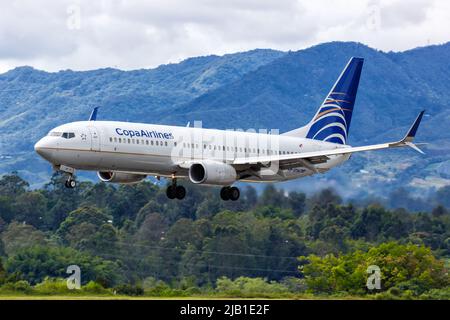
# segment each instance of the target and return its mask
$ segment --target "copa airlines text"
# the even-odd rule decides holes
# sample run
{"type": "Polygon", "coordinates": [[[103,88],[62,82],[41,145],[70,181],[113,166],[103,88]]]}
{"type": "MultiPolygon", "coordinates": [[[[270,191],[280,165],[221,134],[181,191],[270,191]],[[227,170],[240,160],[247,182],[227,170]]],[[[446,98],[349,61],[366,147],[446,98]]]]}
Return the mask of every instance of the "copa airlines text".
{"type": "Polygon", "coordinates": [[[325,172],[349,159],[352,153],[357,152],[408,146],[418,151],[422,152],[413,141],[424,112],[420,113],[404,137],[400,140],[382,144],[354,147],[347,145],[347,139],[363,63],[363,59],[352,57],[310,122],[304,126],[282,134],[271,132],[249,132],[230,130],[220,130],[199,128],[110,121],[97,121],[97,108],[94,109],[89,120],[69,123],[56,127],[34,145],[36,152],[53,165],[54,169],[67,173],[66,187],[71,188],[77,186],[74,177],[75,170],[86,170],[97,171],[100,180],[113,183],[133,183],[143,180],[148,176],[165,177],[171,179],[172,183],[167,187],[167,196],[172,199],[183,199],[186,194],[185,188],[177,183],[177,179],[186,179],[195,184],[214,185],[222,186],[220,195],[223,200],[238,200],[240,192],[237,187],[232,186],[236,181],[253,182],[272,182],[289,180],[325,172]]]}

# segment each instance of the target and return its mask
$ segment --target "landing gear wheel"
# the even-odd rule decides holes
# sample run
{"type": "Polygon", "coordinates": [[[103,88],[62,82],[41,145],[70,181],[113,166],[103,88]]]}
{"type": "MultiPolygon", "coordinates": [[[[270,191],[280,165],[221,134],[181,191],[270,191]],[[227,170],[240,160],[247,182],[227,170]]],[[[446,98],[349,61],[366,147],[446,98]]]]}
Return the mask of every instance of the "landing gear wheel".
{"type": "Polygon", "coordinates": [[[240,192],[238,188],[236,187],[231,187],[229,190],[229,198],[233,201],[234,201],[238,200],[240,196],[240,192]]]}
{"type": "Polygon", "coordinates": [[[168,186],[166,190],[166,194],[169,199],[174,199],[176,196],[176,187],[173,186],[173,185],[169,185],[171,186],[168,186]]]}
{"type": "Polygon", "coordinates": [[[65,183],[65,187],[68,188],[72,189],[75,188],[77,183],[76,184],[76,180],[72,179],[68,179],[65,183]]]}
{"type": "Polygon", "coordinates": [[[179,200],[181,200],[185,197],[186,193],[186,191],[185,187],[181,186],[176,186],[175,191],[176,198],[179,200]]]}
{"type": "Polygon", "coordinates": [[[230,188],[228,187],[223,187],[220,192],[220,195],[221,199],[225,201],[230,200],[230,188]]]}

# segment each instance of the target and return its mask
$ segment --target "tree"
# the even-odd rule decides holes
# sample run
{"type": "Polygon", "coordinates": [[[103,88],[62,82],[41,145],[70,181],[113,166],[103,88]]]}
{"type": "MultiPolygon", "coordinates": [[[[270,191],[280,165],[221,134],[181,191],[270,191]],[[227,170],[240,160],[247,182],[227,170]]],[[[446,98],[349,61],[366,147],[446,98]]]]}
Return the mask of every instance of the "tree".
{"type": "Polygon", "coordinates": [[[14,217],[14,212],[12,206],[12,205],[15,199],[11,196],[1,196],[0,194],[0,218],[5,221],[7,222],[11,222],[14,217]]]}
{"type": "Polygon", "coordinates": [[[37,245],[45,245],[46,243],[45,234],[31,225],[16,222],[12,222],[7,228],[1,235],[1,240],[4,245],[5,254],[9,255],[13,254],[23,248],[31,247],[37,245]]]}
{"type": "Polygon", "coordinates": [[[138,183],[130,185],[120,185],[116,192],[115,197],[114,206],[111,208],[114,224],[120,228],[126,220],[135,220],[138,211],[150,200],[154,197],[158,190],[156,186],[147,181],[143,181],[138,183]]]}
{"type": "Polygon", "coordinates": [[[164,237],[169,227],[163,218],[161,214],[157,213],[153,213],[148,215],[147,215],[144,221],[140,226],[136,234],[136,240],[141,243],[154,244],[152,245],[159,243],[164,237]]]}
{"type": "Polygon", "coordinates": [[[17,197],[16,201],[13,206],[14,214],[14,220],[27,223],[37,227],[43,226],[44,217],[47,210],[47,199],[43,196],[41,192],[34,191],[32,192],[26,192],[21,194],[17,197]]]}
{"type": "Polygon", "coordinates": [[[306,202],[306,196],[304,193],[292,191],[293,192],[290,192],[288,196],[290,205],[295,216],[298,217],[304,213],[306,202]]]}
{"type": "Polygon", "coordinates": [[[0,257],[4,256],[6,254],[5,251],[4,244],[0,236],[0,257]]]}
{"type": "Polygon", "coordinates": [[[441,205],[439,205],[433,209],[432,212],[432,216],[436,218],[438,218],[446,215],[450,213],[449,212],[446,208],[441,205]]]}
{"type": "Polygon", "coordinates": [[[46,277],[59,278],[67,278],[66,270],[69,265],[78,265],[81,270],[81,277],[82,285],[92,280],[98,282],[106,287],[110,287],[121,281],[121,277],[117,263],[113,262],[68,248],[35,246],[27,248],[20,249],[8,258],[5,265],[7,272],[11,273],[15,272],[19,275],[20,279],[26,280],[32,284],[41,283],[46,277]]]}
{"type": "Polygon", "coordinates": [[[6,271],[3,265],[3,262],[0,256],[0,286],[5,282],[6,278],[6,271]]]}
{"type": "Polygon", "coordinates": [[[18,175],[17,171],[14,171],[10,174],[4,174],[0,180],[0,195],[7,196],[16,196],[21,194],[24,193],[29,186],[29,184],[18,175]]]}
{"type": "Polygon", "coordinates": [[[312,255],[305,257],[300,257],[301,266],[299,267],[306,280],[310,292],[329,293],[343,291],[351,293],[362,293],[366,290],[367,268],[371,265],[379,266],[381,273],[381,282],[382,290],[387,290],[393,287],[401,287],[405,289],[413,289],[416,295],[433,288],[442,288],[450,284],[445,264],[434,256],[430,248],[409,244],[400,244],[396,242],[387,242],[371,248],[364,252],[359,250],[338,256],[330,254],[323,257],[312,255]]]}
{"type": "Polygon", "coordinates": [[[244,194],[243,194],[248,208],[252,208],[256,205],[258,200],[258,196],[255,188],[249,185],[244,190],[244,194]]]}
{"type": "Polygon", "coordinates": [[[67,244],[74,248],[91,252],[96,253],[110,254],[114,252],[117,239],[117,230],[110,224],[110,217],[104,211],[94,207],[90,207],[86,206],[71,212],[61,225],[57,232],[65,244],[67,244]]]}
{"type": "Polygon", "coordinates": [[[437,203],[442,205],[447,208],[450,208],[450,185],[441,188],[436,192],[435,196],[435,200],[437,203]]]}
{"type": "Polygon", "coordinates": [[[328,188],[324,189],[318,193],[311,197],[309,206],[312,208],[315,206],[321,206],[325,207],[330,204],[340,204],[342,203],[342,199],[336,192],[336,191],[331,188],[328,188]]]}
{"type": "Polygon", "coordinates": [[[41,192],[46,197],[48,210],[47,211],[43,218],[45,226],[48,230],[56,231],[60,225],[66,218],[70,212],[78,208],[83,201],[90,199],[89,195],[85,196],[86,192],[92,187],[92,183],[84,181],[79,182],[76,188],[72,189],[65,187],[65,182],[68,176],[58,171],[52,175],[50,182],[46,184],[41,192]]]}
{"type": "Polygon", "coordinates": [[[273,184],[268,184],[259,199],[259,204],[263,206],[272,206],[283,207],[281,208],[287,207],[287,198],[284,194],[284,190],[277,190],[273,184]]]}

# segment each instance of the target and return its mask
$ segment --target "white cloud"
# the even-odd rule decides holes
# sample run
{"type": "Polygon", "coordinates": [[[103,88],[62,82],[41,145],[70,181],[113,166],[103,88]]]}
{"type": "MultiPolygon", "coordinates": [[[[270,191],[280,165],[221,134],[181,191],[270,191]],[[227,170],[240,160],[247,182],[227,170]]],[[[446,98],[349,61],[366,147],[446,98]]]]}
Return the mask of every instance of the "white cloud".
{"type": "Polygon", "coordinates": [[[337,40],[348,41],[359,41],[382,50],[404,50],[429,44],[442,43],[450,40],[450,2],[446,0],[324,0],[320,1],[272,0],[154,0],[150,1],[128,0],[94,1],[82,0],[60,1],[40,0],[22,0],[3,3],[0,13],[0,72],[21,65],[30,65],[41,69],[53,71],[68,68],[82,70],[104,67],[115,67],[123,69],[150,68],[163,63],[176,62],[187,57],[211,54],[221,54],[263,47],[284,50],[297,50],[318,43],[337,40]]]}

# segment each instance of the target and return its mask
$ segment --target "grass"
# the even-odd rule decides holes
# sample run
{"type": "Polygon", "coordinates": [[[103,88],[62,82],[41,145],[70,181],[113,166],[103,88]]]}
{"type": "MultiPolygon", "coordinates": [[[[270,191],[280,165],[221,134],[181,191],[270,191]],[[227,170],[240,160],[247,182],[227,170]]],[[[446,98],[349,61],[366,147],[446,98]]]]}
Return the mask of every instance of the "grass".
{"type": "Polygon", "coordinates": [[[330,296],[312,295],[306,294],[287,297],[274,297],[270,298],[266,297],[237,297],[222,295],[206,295],[184,296],[165,297],[147,296],[104,295],[77,295],[75,294],[65,295],[58,294],[52,295],[20,294],[0,294],[0,300],[359,300],[370,299],[370,297],[358,296],[330,296]]]}

